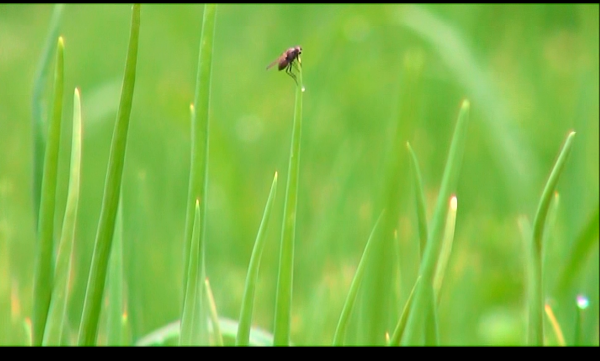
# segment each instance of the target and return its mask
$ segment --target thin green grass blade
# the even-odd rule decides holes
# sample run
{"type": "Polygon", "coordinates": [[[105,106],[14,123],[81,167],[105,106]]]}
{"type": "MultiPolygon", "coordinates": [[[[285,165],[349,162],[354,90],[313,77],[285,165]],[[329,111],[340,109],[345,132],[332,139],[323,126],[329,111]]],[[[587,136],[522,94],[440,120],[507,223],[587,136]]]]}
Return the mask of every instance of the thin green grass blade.
{"type": "Polygon", "coordinates": [[[410,293],[397,324],[393,334],[388,344],[391,346],[399,346],[406,326],[407,318],[408,320],[408,315],[410,311],[414,297],[415,290],[421,278],[419,275],[410,293]]]}
{"type": "Polygon", "coordinates": [[[599,203],[596,203],[595,209],[593,209],[586,223],[582,228],[574,242],[564,268],[559,278],[557,294],[562,294],[572,283],[584,264],[586,259],[592,252],[592,250],[598,248],[599,233],[600,211],[599,203]]]}
{"type": "Polygon", "coordinates": [[[132,22],[121,97],[111,144],[104,194],[98,227],[85,297],[83,312],[78,340],[78,345],[95,345],[99,319],[102,302],[107,271],[120,195],[122,177],[125,158],[128,132],[135,84],[138,49],[140,20],[140,4],[134,4],[132,11],[132,22]]]}
{"type": "Polygon", "coordinates": [[[201,341],[200,328],[200,324],[204,323],[205,319],[201,318],[201,310],[203,301],[201,297],[203,293],[199,286],[203,279],[201,259],[203,256],[203,248],[201,244],[200,213],[200,208],[199,201],[196,201],[195,208],[195,213],[192,236],[192,243],[189,254],[190,258],[189,263],[187,282],[183,310],[181,318],[181,329],[179,345],[199,345],[201,341]]]}
{"type": "Polygon", "coordinates": [[[419,330],[426,314],[430,311],[430,304],[436,304],[425,298],[433,296],[433,283],[435,270],[443,239],[442,231],[448,210],[447,201],[456,188],[466,141],[470,104],[468,100],[463,100],[444,171],[435,209],[429,230],[425,251],[419,272],[422,279],[415,292],[414,307],[411,307],[408,318],[405,333],[401,344],[408,345],[415,344],[420,337],[419,330]]]}
{"type": "Polygon", "coordinates": [[[66,208],[63,221],[62,232],[57,254],[55,280],[46,327],[43,340],[43,345],[66,345],[67,324],[67,305],[69,285],[69,280],[71,272],[73,255],[73,246],[75,235],[76,223],[79,200],[80,184],[82,124],[81,117],[81,103],[79,89],[75,88],[74,95],[70,173],[66,208]]]}
{"type": "Polygon", "coordinates": [[[343,344],[347,329],[349,319],[357,297],[359,288],[365,273],[365,269],[372,250],[375,237],[374,236],[384,213],[384,211],[382,211],[375,224],[368,239],[360,261],[351,284],[350,289],[342,310],[334,336],[333,343],[334,346],[340,346],[343,344]]]}
{"type": "Polygon", "coordinates": [[[189,177],[184,246],[184,290],[186,289],[189,264],[189,251],[192,241],[193,225],[195,214],[195,201],[200,200],[200,236],[204,240],[206,227],[206,199],[208,179],[208,155],[209,133],[209,105],[213,46],[216,18],[217,4],[205,4],[204,9],[200,41],[195,93],[194,102],[191,111],[192,118],[191,125],[191,142],[190,173],[189,177]]]}
{"type": "Polygon", "coordinates": [[[42,180],[46,142],[46,130],[47,123],[45,117],[45,104],[43,94],[46,88],[47,80],[51,62],[59,32],[59,26],[65,4],[55,4],[51,18],[49,29],[35,77],[32,99],[32,118],[33,140],[33,193],[35,221],[38,222],[38,218],[40,205],[40,194],[42,186],[42,180]]]}
{"type": "Polygon", "coordinates": [[[437,305],[435,301],[435,289],[427,287],[426,289],[428,293],[425,298],[427,305],[427,311],[425,325],[425,345],[430,346],[439,346],[439,331],[438,324],[437,305]]]}
{"type": "MultiPolygon", "coordinates": [[[[418,49],[405,51],[399,64],[399,79],[401,83],[395,108],[396,118],[390,125],[386,155],[383,161],[383,177],[380,178],[379,191],[377,197],[378,208],[387,210],[381,226],[381,237],[398,239],[399,220],[403,218],[402,211],[410,181],[405,175],[409,160],[404,150],[406,139],[411,137],[419,121],[423,95],[425,59],[424,53],[418,49]]],[[[368,267],[361,287],[364,291],[361,298],[356,339],[359,343],[371,345],[385,345],[384,335],[393,326],[392,321],[396,316],[392,310],[400,295],[393,291],[398,289],[398,284],[412,287],[415,277],[407,272],[398,272],[405,267],[398,262],[393,252],[389,252],[389,242],[376,242],[374,252],[376,261],[368,267]]],[[[395,241],[393,248],[399,252],[405,248],[395,241]]]]}
{"type": "Polygon", "coordinates": [[[208,278],[205,278],[204,284],[206,293],[206,301],[208,302],[209,310],[209,314],[211,322],[213,332],[212,332],[214,343],[218,346],[224,346],[223,338],[220,327],[216,305],[211,287],[208,278]]]}
{"type": "Polygon", "coordinates": [[[542,260],[543,254],[543,236],[546,219],[554,191],[571,150],[575,132],[570,132],[567,137],[563,147],[560,153],[543,190],[534,220],[531,244],[532,248],[529,267],[531,276],[530,283],[528,344],[539,346],[543,345],[544,335],[543,336],[544,301],[542,260]]]}
{"type": "Polygon", "coordinates": [[[33,333],[33,345],[41,345],[43,340],[43,333],[45,329],[54,280],[54,261],[53,246],[55,203],[57,179],[58,159],[60,144],[64,84],[64,43],[63,38],[59,36],[56,57],[56,64],[54,80],[54,99],[52,115],[48,136],[48,141],[46,145],[40,203],[40,212],[38,220],[38,234],[34,280],[33,333]]]}
{"type": "Polygon", "coordinates": [[[439,257],[434,278],[434,288],[436,304],[439,304],[441,286],[443,281],[448,262],[452,249],[456,219],[457,209],[457,200],[456,196],[452,196],[449,203],[449,208],[445,223],[445,227],[441,251],[439,257]]]}
{"type": "Polygon", "coordinates": [[[417,215],[417,219],[419,234],[420,256],[422,260],[428,235],[425,202],[425,196],[424,198],[422,179],[420,169],[416,155],[407,141],[406,145],[411,157],[410,156],[413,172],[413,179],[415,190],[415,199],[417,215]]]}
{"type": "Polygon", "coordinates": [[[260,261],[266,240],[266,232],[268,225],[273,204],[275,199],[277,186],[278,173],[275,172],[270,192],[267,201],[261,222],[253,249],[247,275],[242,303],[236,340],[236,345],[241,346],[247,346],[249,342],[251,324],[254,302],[255,289],[258,278],[259,269],[260,265],[260,261]]]}
{"type": "Polygon", "coordinates": [[[114,243],[111,250],[108,279],[108,304],[107,311],[108,315],[107,320],[107,345],[116,346],[121,346],[125,345],[124,340],[124,326],[122,320],[124,311],[123,282],[124,277],[123,268],[123,206],[122,197],[120,197],[115,228],[114,243]]]}
{"type": "Polygon", "coordinates": [[[302,76],[302,69],[300,66],[297,76],[298,83],[296,89],[296,96],[291,148],[290,153],[286,191],[280,252],[279,267],[276,296],[274,330],[274,345],[279,346],[287,346],[290,342],[290,332],[293,274],[294,251],[296,220],[297,196],[299,172],[300,149],[300,145],[302,126],[302,95],[304,90],[302,76]]]}

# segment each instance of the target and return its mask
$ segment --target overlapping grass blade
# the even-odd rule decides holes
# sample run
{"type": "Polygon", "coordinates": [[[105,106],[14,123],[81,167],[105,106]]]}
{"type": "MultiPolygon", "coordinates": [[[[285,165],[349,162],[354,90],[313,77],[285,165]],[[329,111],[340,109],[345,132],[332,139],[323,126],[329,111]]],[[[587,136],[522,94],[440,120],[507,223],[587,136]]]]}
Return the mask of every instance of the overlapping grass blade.
{"type": "Polygon", "coordinates": [[[529,285],[529,313],[528,344],[542,346],[544,338],[543,333],[544,301],[542,260],[543,254],[543,235],[547,216],[552,196],[565,165],[571,150],[575,133],[570,131],[556,161],[541,196],[536,213],[533,224],[532,238],[529,246],[532,247],[530,261],[528,265],[531,277],[529,285]]]}
{"type": "Polygon", "coordinates": [[[136,74],[136,70],[138,50],[140,19],[140,4],[134,4],[132,11],[132,22],[124,77],[120,102],[111,145],[103,200],[88,281],[78,342],[79,345],[95,345],[108,265],[120,195],[122,175],[126,151],[127,140],[136,74]]]}
{"type": "Polygon", "coordinates": [[[210,320],[211,318],[212,331],[214,342],[217,346],[224,346],[223,337],[220,328],[216,304],[213,293],[207,276],[204,281],[204,285],[206,294],[206,300],[208,303],[210,320]]]}
{"type": "Polygon", "coordinates": [[[34,275],[33,335],[33,344],[38,345],[42,344],[54,280],[54,266],[53,243],[58,160],[60,144],[64,81],[64,43],[63,38],[59,36],[56,57],[56,64],[54,80],[54,95],[52,116],[48,133],[48,139],[44,156],[43,174],[38,222],[36,253],[36,259],[34,275]]]}
{"type": "Polygon", "coordinates": [[[407,318],[408,320],[408,315],[412,306],[414,293],[417,286],[421,278],[419,276],[416,281],[411,291],[402,312],[389,343],[390,346],[399,346],[406,326],[407,318]]]}
{"type": "Polygon", "coordinates": [[[200,200],[200,235],[203,243],[206,227],[206,201],[208,175],[209,107],[213,47],[217,4],[205,4],[204,9],[200,41],[194,101],[192,108],[190,173],[189,178],[184,243],[184,290],[186,289],[189,264],[189,251],[192,241],[193,225],[195,217],[195,201],[200,200]]]}
{"type": "Polygon", "coordinates": [[[443,281],[447,265],[452,249],[457,210],[457,200],[456,196],[452,196],[450,200],[448,213],[446,218],[444,234],[442,244],[442,246],[437,264],[436,270],[433,283],[436,301],[437,305],[439,302],[441,285],[443,281]]]}
{"type": "Polygon", "coordinates": [[[203,292],[201,283],[204,278],[204,251],[200,234],[200,208],[198,200],[195,206],[195,213],[192,236],[192,243],[189,254],[190,258],[188,263],[187,278],[187,282],[183,308],[181,319],[181,330],[180,334],[179,345],[200,345],[202,341],[202,337],[201,330],[207,321],[204,317],[203,308],[203,292]]]}
{"type": "Polygon", "coordinates": [[[248,269],[239,321],[239,325],[236,338],[236,345],[240,346],[244,346],[248,345],[249,341],[254,301],[254,294],[260,265],[260,261],[266,240],[266,232],[270,218],[270,216],[276,193],[278,173],[275,172],[270,192],[267,201],[259,229],[253,249],[248,269]]]}
{"type": "Polygon", "coordinates": [[[348,322],[358,294],[358,290],[364,276],[367,263],[373,248],[372,244],[375,242],[375,233],[385,211],[382,211],[375,224],[368,239],[353,279],[337,325],[333,341],[333,346],[341,346],[343,343],[348,325],[348,322]]]}
{"type": "Polygon", "coordinates": [[[32,99],[32,118],[33,140],[33,187],[34,215],[36,222],[38,221],[40,202],[40,195],[42,184],[42,180],[46,142],[46,130],[47,123],[45,119],[45,110],[43,96],[46,85],[51,62],[59,32],[59,26],[65,4],[55,4],[54,7],[47,36],[35,77],[32,99]]]}
{"type": "Polygon", "coordinates": [[[297,77],[298,83],[296,89],[296,97],[291,148],[290,153],[283,220],[277,287],[276,296],[274,330],[274,345],[279,346],[287,346],[290,342],[290,332],[293,274],[294,252],[297,198],[299,171],[300,145],[302,126],[302,99],[303,89],[302,70],[300,66],[297,77]]]}
{"type": "Polygon", "coordinates": [[[448,208],[447,201],[456,188],[466,140],[470,103],[465,99],[462,103],[446,164],[432,220],[430,226],[425,251],[419,272],[421,280],[415,291],[414,307],[410,309],[404,336],[401,344],[415,344],[420,337],[419,330],[425,316],[435,304],[432,299],[427,301],[426,297],[433,297],[433,283],[435,270],[443,239],[442,231],[445,221],[448,208]]]}
{"type": "Polygon", "coordinates": [[[428,235],[427,228],[427,224],[425,202],[425,196],[424,198],[422,179],[420,169],[416,155],[407,141],[406,145],[411,157],[410,156],[413,172],[412,171],[415,193],[415,200],[417,215],[417,219],[419,234],[420,256],[422,260],[428,235]]]}
{"type": "Polygon", "coordinates": [[[57,254],[55,279],[47,322],[43,340],[43,345],[65,345],[67,328],[67,305],[69,285],[73,256],[73,244],[75,236],[77,213],[79,203],[81,158],[81,140],[82,136],[81,105],[79,89],[75,88],[74,95],[70,172],[66,208],[62,228],[62,232],[57,254]]]}
{"type": "Polygon", "coordinates": [[[107,345],[125,345],[124,336],[124,326],[123,322],[124,306],[124,301],[123,292],[124,288],[123,253],[123,203],[121,197],[118,208],[117,215],[114,238],[114,243],[111,250],[108,280],[108,298],[109,298],[107,310],[108,315],[107,320],[107,345]]]}

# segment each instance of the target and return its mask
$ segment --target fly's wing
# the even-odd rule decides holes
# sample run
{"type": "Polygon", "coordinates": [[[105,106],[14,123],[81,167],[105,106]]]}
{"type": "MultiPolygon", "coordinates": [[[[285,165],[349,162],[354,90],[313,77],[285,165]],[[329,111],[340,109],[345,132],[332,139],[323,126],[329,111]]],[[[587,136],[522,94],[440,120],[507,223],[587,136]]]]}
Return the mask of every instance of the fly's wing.
{"type": "Polygon", "coordinates": [[[267,70],[279,62],[280,58],[277,58],[266,67],[267,70]]]}

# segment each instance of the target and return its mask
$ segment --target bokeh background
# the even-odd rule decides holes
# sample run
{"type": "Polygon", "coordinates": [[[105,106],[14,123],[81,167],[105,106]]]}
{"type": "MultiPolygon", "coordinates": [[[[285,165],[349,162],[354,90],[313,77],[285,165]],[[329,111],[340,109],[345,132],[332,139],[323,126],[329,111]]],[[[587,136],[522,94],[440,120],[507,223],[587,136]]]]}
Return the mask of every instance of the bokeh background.
{"type": "MultiPolygon", "coordinates": [[[[456,234],[439,306],[441,343],[455,345],[524,344],[527,322],[524,244],[516,220],[522,214],[533,220],[539,197],[562,143],[571,129],[577,132],[572,153],[558,186],[560,202],[556,220],[548,234],[545,261],[548,298],[568,340],[574,335],[575,294],[586,294],[591,302],[582,326],[584,343],[598,345],[599,244],[585,257],[569,291],[553,295],[553,286],[580,231],[599,201],[599,5],[218,5],[210,104],[207,271],[221,317],[238,318],[247,265],[275,170],[279,173],[278,193],[261,266],[253,324],[272,331],[281,222],[294,104],[294,83],[286,74],[264,68],[288,47],[301,44],[305,85],[292,314],[292,341],[297,344],[329,344],[367,237],[381,209],[381,190],[394,129],[401,126],[403,142],[409,141],[420,160],[429,218],[433,209],[461,99],[469,98],[472,108],[467,145],[459,183],[456,234]]],[[[123,182],[124,253],[131,342],[180,317],[183,288],[183,237],[190,152],[190,104],[193,100],[203,6],[199,5],[142,5],[137,77],[123,182]]],[[[0,5],[0,319],[0,344],[26,344],[25,336],[15,319],[31,316],[35,233],[32,188],[32,88],[52,12],[52,5],[0,5]]],[[[72,116],[72,89],[80,86],[83,105],[83,140],[81,201],[77,223],[75,275],[86,279],[101,205],[109,149],[122,81],[131,14],[130,5],[66,5],[59,30],[65,40],[65,120],[72,116]]],[[[383,343],[385,330],[391,332],[418,271],[418,242],[410,167],[404,161],[400,180],[397,281],[389,291],[393,305],[388,327],[368,335],[358,331],[363,320],[354,315],[348,341],[363,344],[383,343]]],[[[61,172],[57,220],[63,219],[70,143],[61,148],[61,172]]],[[[79,323],[85,289],[82,283],[75,283],[69,316],[73,327],[79,323]]],[[[69,122],[63,122],[63,136],[70,136],[69,122]]]]}

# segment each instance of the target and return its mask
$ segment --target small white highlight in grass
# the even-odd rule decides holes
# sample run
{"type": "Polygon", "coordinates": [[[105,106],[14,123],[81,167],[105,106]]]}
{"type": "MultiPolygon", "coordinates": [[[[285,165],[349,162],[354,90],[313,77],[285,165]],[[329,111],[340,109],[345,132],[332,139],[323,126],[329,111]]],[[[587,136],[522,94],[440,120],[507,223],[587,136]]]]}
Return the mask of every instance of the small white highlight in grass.
{"type": "Polygon", "coordinates": [[[457,197],[454,195],[453,195],[450,200],[450,210],[456,212],[457,208],[457,197]]]}
{"type": "Polygon", "coordinates": [[[578,295],[576,299],[577,299],[577,304],[578,308],[582,310],[586,309],[589,305],[589,298],[583,295],[578,295]]]}
{"type": "Polygon", "coordinates": [[[306,89],[303,85],[301,91],[304,92],[305,92],[306,89]]]}

